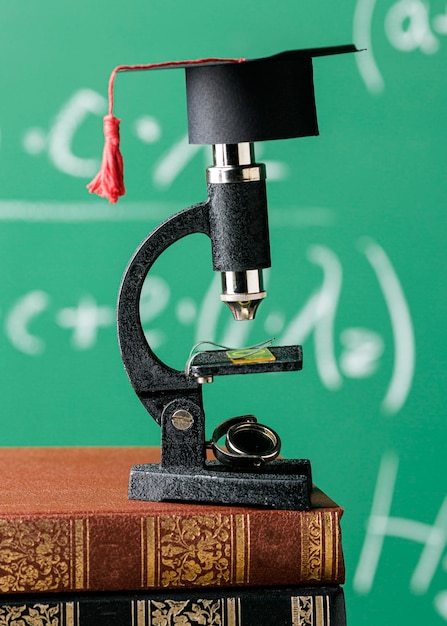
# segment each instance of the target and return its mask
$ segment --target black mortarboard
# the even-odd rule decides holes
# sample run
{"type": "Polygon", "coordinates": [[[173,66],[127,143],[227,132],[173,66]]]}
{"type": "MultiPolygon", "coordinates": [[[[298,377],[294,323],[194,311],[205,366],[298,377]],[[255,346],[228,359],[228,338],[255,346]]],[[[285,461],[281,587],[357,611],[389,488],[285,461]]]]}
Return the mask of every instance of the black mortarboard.
{"type": "Polygon", "coordinates": [[[352,45],[341,46],[291,51],[264,58],[249,60],[243,63],[225,63],[200,65],[191,67],[185,66],[189,140],[193,144],[210,144],[250,142],[318,135],[318,130],[313,80],[312,57],[352,52],[357,49],[352,45]]]}
{"type": "Polygon", "coordinates": [[[116,74],[120,71],[185,68],[189,142],[195,144],[232,144],[317,135],[318,129],[313,80],[312,58],[316,57],[355,52],[355,45],[346,45],[284,52],[273,56],[250,60],[240,59],[204,59],[193,61],[180,61],[146,65],[118,66],[111,74],[109,85],[109,112],[103,122],[106,141],[101,169],[96,177],[88,186],[89,190],[114,202],[125,192],[122,174],[122,159],[119,149],[119,120],[113,116],[113,87],[116,74]]]}

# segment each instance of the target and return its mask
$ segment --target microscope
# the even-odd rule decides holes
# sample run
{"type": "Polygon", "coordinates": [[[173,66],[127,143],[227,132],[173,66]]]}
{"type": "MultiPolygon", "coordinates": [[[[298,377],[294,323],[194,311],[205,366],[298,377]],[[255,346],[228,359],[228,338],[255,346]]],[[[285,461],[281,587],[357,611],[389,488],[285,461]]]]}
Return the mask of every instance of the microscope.
{"type": "Polygon", "coordinates": [[[159,359],[146,340],[140,319],[139,302],[143,284],[155,261],[175,242],[194,233],[201,233],[210,238],[212,269],[221,274],[222,290],[220,298],[229,308],[237,323],[253,323],[259,305],[266,296],[263,283],[263,270],[271,266],[270,253],[265,166],[256,162],[254,144],[261,141],[318,135],[312,64],[313,57],[355,52],[353,45],[286,52],[269,57],[240,62],[216,61],[181,65],[185,70],[189,137],[190,143],[212,145],[213,162],[206,172],[208,199],[178,212],[156,227],[136,250],[126,269],[120,289],[117,311],[118,339],[125,370],[140,401],[161,429],[161,461],[156,464],[141,464],[131,467],[128,498],[151,501],[180,501],[269,507],[279,509],[309,510],[312,485],[310,460],[279,458],[281,444],[279,435],[270,427],[259,423],[254,415],[229,416],[207,439],[203,394],[217,376],[300,371],[303,363],[302,346],[260,346],[245,350],[214,349],[201,351],[191,357],[184,371],[171,368],[159,359]]]}

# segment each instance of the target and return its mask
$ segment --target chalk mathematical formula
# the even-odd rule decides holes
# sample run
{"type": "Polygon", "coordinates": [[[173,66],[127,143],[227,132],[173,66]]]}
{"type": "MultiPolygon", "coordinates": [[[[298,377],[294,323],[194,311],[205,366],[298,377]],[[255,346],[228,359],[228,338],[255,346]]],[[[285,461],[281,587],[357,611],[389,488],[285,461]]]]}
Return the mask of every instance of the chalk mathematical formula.
{"type": "MultiPolygon", "coordinates": [[[[335,252],[326,246],[315,244],[307,248],[307,262],[320,268],[322,280],[304,302],[294,309],[292,299],[292,313],[286,314],[276,303],[264,320],[264,330],[267,335],[276,337],[276,345],[286,345],[311,343],[319,378],[324,388],[335,391],[340,389],[345,378],[368,379],[381,367],[385,343],[384,335],[391,334],[392,342],[388,349],[388,360],[392,354],[391,376],[383,393],[381,408],[385,413],[395,414],[402,408],[411,390],[415,366],[415,339],[409,306],[398,276],[385,250],[375,241],[363,239],[357,243],[358,254],[366,260],[371,270],[369,279],[377,282],[390,326],[382,331],[353,325],[335,332],[337,310],[341,302],[344,272],[348,272],[335,252]]],[[[94,295],[86,293],[76,301],[60,306],[54,305],[53,294],[43,285],[24,294],[8,308],[2,310],[2,321],[5,337],[16,350],[35,358],[44,355],[48,342],[65,342],[67,350],[86,351],[95,349],[99,334],[106,330],[115,332],[115,311],[113,303],[98,302],[94,295]],[[43,319],[63,331],[48,338],[38,330],[43,319]]],[[[203,339],[234,347],[253,344],[250,334],[254,327],[250,324],[236,324],[230,321],[223,329],[217,324],[223,308],[219,298],[220,274],[215,274],[209,286],[198,298],[184,297],[176,300],[167,281],[160,276],[152,275],[146,280],[140,302],[141,321],[148,341],[155,350],[163,345],[165,337],[157,322],[163,318],[168,306],[174,307],[177,322],[189,333],[191,345],[203,339]]]]}
{"type": "MultiPolygon", "coordinates": [[[[447,8],[440,4],[424,2],[420,0],[401,0],[385,7],[381,0],[358,0],[353,17],[353,39],[362,52],[355,55],[358,71],[368,90],[374,94],[383,92],[386,87],[386,60],[378,59],[376,53],[376,40],[384,36],[391,49],[404,54],[415,52],[425,55],[433,55],[441,49],[442,41],[447,35],[447,8]],[[376,20],[382,25],[379,29],[375,25],[376,20]]],[[[92,89],[80,88],[57,111],[48,128],[32,127],[26,129],[21,140],[23,150],[31,156],[45,155],[56,170],[73,177],[90,178],[97,173],[100,163],[100,154],[96,157],[80,156],[73,148],[77,135],[90,115],[101,117],[107,112],[107,102],[103,95],[92,89]]],[[[169,188],[197,153],[205,150],[208,157],[208,149],[198,145],[189,145],[186,135],[177,139],[156,161],[151,172],[153,185],[160,188],[169,188]]],[[[139,141],[146,145],[156,144],[163,140],[163,129],[160,121],[147,114],[136,117],[131,123],[133,136],[139,141]]],[[[283,180],[290,174],[285,162],[264,160],[268,169],[270,181],[283,180]]],[[[204,156],[207,166],[210,161],[204,156]]]]}
{"type": "MultiPolygon", "coordinates": [[[[382,458],[379,469],[370,514],[367,521],[365,538],[355,573],[353,584],[355,591],[361,594],[368,594],[372,591],[376,577],[380,575],[380,560],[391,542],[402,540],[420,545],[420,551],[416,558],[413,571],[408,573],[408,587],[410,592],[420,595],[430,594],[434,610],[447,622],[447,590],[436,591],[432,590],[434,576],[438,570],[447,571],[447,495],[439,504],[439,508],[432,523],[427,523],[420,520],[407,518],[404,511],[396,511],[393,505],[393,496],[399,487],[398,480],[399,457],[393,452],[386,452],[382,458]]],[[[405,481],[405,477],[401,477],[401,481],[405,481]]],[[[421,515],[425,512],[422,507],[421,515]]]]}
{"type": "MultiPolygon", "coordinates": [[[[386,58],[378,58],[376,51],[378,41],[384,36],[391,50],[406,54],[417,52],[424,55],[433,55],[440,50],[444,39],[447,35],[447,8],[444,2],[425,2],[421,0],[399,0],[394,3],[389,3],[382,0],[357,0],[353,21],[353,37],[357,46],[363,50],[361,54],[354,55],[361,76],[369,91],[376,94],[384,91],[386,87],[386,58]]],[[[390,76],[391,81],[396,77],[390,76]]]]}
{"type": "MultiPolygon", "coordinates": [[[[405,55],[418,54],[431,57],[441,50],[447,35],[447,7],[441,0],[426,2],[422,0],[399,0],[391,4],[383,0],[357,0],[353,14],[353,41],[362,52],[354,55],[360,77],[371,94],[378,94],[385,91],[388,77],[392,82],[396,77],[387,75],[388,52],[393,51],[405,55]],[[385,47],[384,51],[379,54],[378,49],[385,47]]],[[[73,177],[92,178],[99,169],[100,156],[84,156],[77,154],[73,147],[77,134],[90,115],[101,117],[107,112],[107,102],[103,95],[92,89],[80,88],[56,111],[47,128],[31,126],[25,130],[20,140],[23,150],[31,156],[45,155],[56,170],[73,177]]],[[[161,188],[169,187],[190,161],[203,147],[189,145],[185,136],[178,138],[155,163],[152,173],[152,184],[161,188]]],[[[133,135],[144,144],[156,144],[163,140],[163,129],[160,121],[148,114],[139,116],[131,122],[133,135]]],[[[288,176],[288,168],[284,162],[268,162],[269,180],[282,180],[288,176]]],[[[5,140],[7,125],[0,128],[0,151],[5,140]]]]}

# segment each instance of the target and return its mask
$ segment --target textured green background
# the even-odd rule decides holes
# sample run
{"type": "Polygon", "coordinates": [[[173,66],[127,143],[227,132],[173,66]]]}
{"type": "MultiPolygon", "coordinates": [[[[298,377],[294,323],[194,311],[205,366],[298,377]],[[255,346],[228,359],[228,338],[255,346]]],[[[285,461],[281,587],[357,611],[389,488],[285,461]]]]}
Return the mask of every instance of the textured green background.
{"type": "Polygon", "coordinates": [[[251,411],[282,434],[285,456],[311,458],[316,483],[347,508],[343,523],[347,573],[346,594],[350,625],[443,624],[447,619],[446,412],[445,369],[447,300],[445,286],[446,95],[447,19],[445,2],[410,0],[311,1],[175,2],[171,0],[75,2],[4,0],[0,2],[0,249],[1,445],[128,445],[159,442],[158,428],[135,398],[122,368],[115,337],[114,309],[120,277],[135,247],[162,218],[205,198],[204,166],[210,163],[208,148],[187,148],[183,71],[119,75],[116,92],[116,113],[122,120],[122,140],[128,193],[116,208],[88,195],[84,187],[98,167],[102,143],[102,117],[109,71],[116,65],[215,56],[258,57],[288,49],[354,43],[367,52],[314,61],[320,137],[258,144],[257,159],[267,164],[273,265],[268,277],[268,295],[254,324],[235,325],[218,301],[207,239],[197,235],[174,246],[156,265],[143,302],[144,325],[158,353],[170,364],[182,368],[193,342],[204,339],[244,346],[274,335],[278,343],[303,342],[306,364],[303,373],[221,378],[204,391],[209,429],[226,417],[251,411]]]}

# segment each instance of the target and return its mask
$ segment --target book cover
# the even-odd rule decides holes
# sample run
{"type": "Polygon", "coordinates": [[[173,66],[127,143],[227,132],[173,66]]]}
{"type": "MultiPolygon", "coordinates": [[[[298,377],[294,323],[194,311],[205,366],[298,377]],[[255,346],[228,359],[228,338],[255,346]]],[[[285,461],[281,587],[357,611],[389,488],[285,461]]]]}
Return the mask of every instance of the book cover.
{"type": "Polygon", "coordinates": [[[127,499],[127,486],[130,468],[134,463],[159,461],[159,448],[2,448],[0,452],[0,593],[10,593],[131,590],[149,589],[294,585],[343,584],[345,574],[341,538],[340,520],[343,510],[317,488],[313,489],[311,511],[287,511],[245,507],[137,501],[127,499]]]}
{"type": "Polygon", "coordinates": [[[0,597],[0,625],[7,626],[26,624],[34,626],[237,626],[346,626],[343,590],[337,586],[325,587],[306,587],[230,590],[197,590],[187,592],[171,591],[160,591],[133,593],[107,593],[7,596],[0,597]]]}

